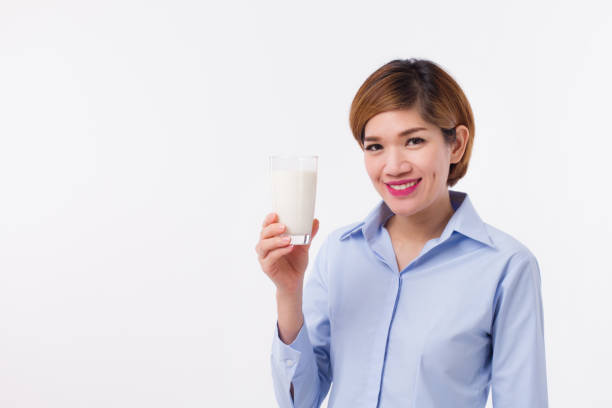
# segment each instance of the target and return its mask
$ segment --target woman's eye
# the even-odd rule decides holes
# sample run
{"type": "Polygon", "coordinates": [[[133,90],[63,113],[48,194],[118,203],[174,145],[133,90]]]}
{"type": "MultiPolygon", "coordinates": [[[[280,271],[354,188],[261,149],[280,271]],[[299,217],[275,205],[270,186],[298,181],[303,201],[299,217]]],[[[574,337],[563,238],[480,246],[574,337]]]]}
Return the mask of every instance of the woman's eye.
{"type": "MultiPolygon", "coordinates": [[[[373,151],[377,151],[381,149],[383,147],[379,144],[372,144],[365,147],[365,150],[373,151]]],[[[408,144],[412,141],[416,142],[413,144],[420,144],[424,142],[425,140],[419,137],[415,137],[408,139],[406,143],[408,144]]]]}
{"type": "Polygon", "coordinates": [[[421,144],[424,140],[424,139],[417,137],[413,137],[415,138],[411,138],[406,142],[409,143],[411,141],[418,141],[420,142],[416,144],[421,144]]]}
{"type": "Polygon", "coordinates": [[[366,150],[375,151],[379,150],[379,146],[380,147],[382,146],[379,144],[373,144],[369,145],[365,148],[366,150]]]}

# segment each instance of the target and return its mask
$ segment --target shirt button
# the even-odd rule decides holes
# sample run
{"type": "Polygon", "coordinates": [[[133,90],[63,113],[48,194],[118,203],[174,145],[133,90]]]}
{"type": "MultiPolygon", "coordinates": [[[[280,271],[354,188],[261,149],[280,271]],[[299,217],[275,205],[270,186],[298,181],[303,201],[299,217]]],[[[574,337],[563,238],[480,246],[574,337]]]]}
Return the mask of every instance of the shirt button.
{"type": "Polygon", "coordinates": [[[292,367],[294,365],[294,361],[289,359],[287,361],[286,359],[286,364],[288,367],[292,367]]]}

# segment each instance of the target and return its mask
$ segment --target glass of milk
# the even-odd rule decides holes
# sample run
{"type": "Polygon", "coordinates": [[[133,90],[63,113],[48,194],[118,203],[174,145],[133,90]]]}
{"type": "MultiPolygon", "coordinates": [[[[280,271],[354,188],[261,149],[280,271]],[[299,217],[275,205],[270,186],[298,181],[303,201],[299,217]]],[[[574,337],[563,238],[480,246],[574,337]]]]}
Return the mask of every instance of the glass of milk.
{"type": "Polygon", "coordinates": [[[279,222],[285,225],[287,229],[282,235],[290,235],[292,245],[306,245],[310,243],[314,213],[316,193],[317,167],[318,156],[270,156],[270,170],[272,211],[278,214],[279,222]]]}

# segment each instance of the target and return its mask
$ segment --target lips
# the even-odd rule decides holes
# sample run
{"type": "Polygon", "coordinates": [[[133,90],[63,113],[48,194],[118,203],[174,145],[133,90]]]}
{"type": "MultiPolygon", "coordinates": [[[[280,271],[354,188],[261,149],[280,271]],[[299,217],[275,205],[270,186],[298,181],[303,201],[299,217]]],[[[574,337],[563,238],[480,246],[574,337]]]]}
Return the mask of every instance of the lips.
{"type": "Polygon", "coordinates": [[[419,178],[414,178],[412,179],[407,179],[395,181],[391,181],[384,184],[395,185],[399,185],[413,182],[421,179],[419,178]]]}
{"type": "Polygon", "coordinates": [[[385,184],[388,191],[394,196],[406,196],[413,193],[420,184],[421,178],[417,179],[410,179],[402,180],[386,183],[385,184]],[[391,185],[397,185],[409,183],[413,182],[418,180],[418,182],[412,186],[401,190],[396,190],[391,187],[391,185]]]}

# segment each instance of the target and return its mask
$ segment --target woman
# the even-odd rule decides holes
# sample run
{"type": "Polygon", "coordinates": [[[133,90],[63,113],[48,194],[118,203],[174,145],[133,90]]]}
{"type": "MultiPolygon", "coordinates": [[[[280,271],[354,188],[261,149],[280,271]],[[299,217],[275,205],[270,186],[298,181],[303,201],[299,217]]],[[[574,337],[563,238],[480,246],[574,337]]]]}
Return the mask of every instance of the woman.
{"type": "MultiPolygon", "coordinates": [[[[547,389],[539,263],[529,249],[511,236],[481,221],[466,193],[448,189],[466,174],[474,138],[474,122],[470,104],[458,84],[440,67],[428,60],[393,60],[373,73],[358,90],[351,107],[350,122],[352,133],[362,149],[367,173],[383,201],[362,221],[333,231],[322,244],[307,282],[303,284],[310,246],[292,246],[280,236],[285,229],[272,212],[265,219],[256,251],[263,270],[277,287],[278,317],[271,358],[276,397],[281,407],[319,407],[332,384],[329,407],[453,407],[485,407],[490,384],[494,407],[547,407],[547,389]]],[[[314,219],[312,235],[316,235],[320,223],[314,219]]]]}

